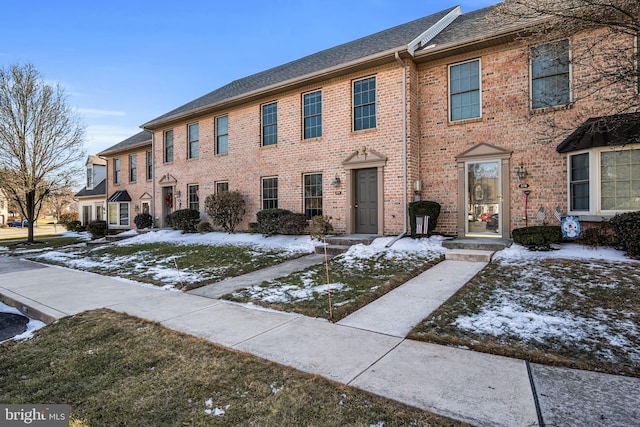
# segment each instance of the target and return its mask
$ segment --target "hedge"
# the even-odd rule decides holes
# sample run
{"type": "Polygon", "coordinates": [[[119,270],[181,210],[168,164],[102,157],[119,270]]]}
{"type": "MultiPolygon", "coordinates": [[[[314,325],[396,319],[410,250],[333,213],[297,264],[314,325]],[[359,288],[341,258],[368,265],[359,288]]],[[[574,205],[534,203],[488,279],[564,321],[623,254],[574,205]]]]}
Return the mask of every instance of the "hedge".
{"type": "Polygon", "coordinates": [[[561,242],[562,238],[561,226],[542,225],[544,226],[535,226],[519,228],[512,231],[513,242],[526,246],[530,249],[535,250],[551,250],[551,244],[561,242]]]}
{"type": "Polygon", "coordinates": [[[190,209],[181,209],[183,210],[178,210],[169,215],[168,222],[171,227],[176,230],[180,230],[184,233],[196,233],[196,226],[200,220],[200,214],[198,210],[190,209]]]}
{"type": "Polygon", "coordinates": [[[428,235],[432,234],[436,227],[438,218],[441,210],[441,206],[439,203],[432,201],[417,201],[409,203],[409,212],[411,232],[411,237],[414,238],[424,235],[422,234],[418,234],[416,228],[416,216],[429,216],[427,234],[428,235]]]}
{"type": "Polygon", "coordinates": [[[640,211],[630,212],[615,215],[610,221],[611,224],[615,232],[617,242],[621,249],[626,251],[628,256],[635,257],[640,257],[640,211]]]}

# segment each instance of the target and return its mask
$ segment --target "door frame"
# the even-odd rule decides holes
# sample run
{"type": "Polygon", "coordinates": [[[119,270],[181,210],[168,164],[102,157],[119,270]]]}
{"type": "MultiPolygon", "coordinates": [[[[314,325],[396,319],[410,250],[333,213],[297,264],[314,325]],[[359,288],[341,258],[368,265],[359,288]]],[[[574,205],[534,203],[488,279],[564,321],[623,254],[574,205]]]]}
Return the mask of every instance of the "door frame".
{"type": "Polygon", "coordinates": [[[354,152],[343,161],[342,164],[346,171],[345,183],[346,199],[347,203],[346,212],[346,234],[351,234],[355,233],[357,220],[356,215],[355,201],[356,193],[355,189],[356,181],[356,170],[361,169],[377,169],[377,215],[378,219],[377,224],[378,229],[376,234],[381,235],[384,231],[384,168],[388,158],[373,150],[364,147],[354,152]]]}
{"type": "Polygon", "coordinates": [[[458,173],[457,216],[457,234],[461,237],[468,235],[466,231],[468,218],[467,213],[467,163],[477,163],[489,161],[495,161],[499,162],[501,179],[502,207],[500,214],[501,228],[500,233],[496,233],[489,237],[502,238],[510,238],[511,219],[510,216],[511,212],[510,175],[510,160],[513,152],[485,143],[481,143],[460,154],[456,158],[458,173]]]}

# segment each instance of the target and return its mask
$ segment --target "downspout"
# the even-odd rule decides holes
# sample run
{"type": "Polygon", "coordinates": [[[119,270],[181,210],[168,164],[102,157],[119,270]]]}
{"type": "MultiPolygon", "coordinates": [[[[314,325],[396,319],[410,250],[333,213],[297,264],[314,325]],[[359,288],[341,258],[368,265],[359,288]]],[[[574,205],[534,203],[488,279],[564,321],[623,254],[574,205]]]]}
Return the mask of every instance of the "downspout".
{"type": "MultiPolygon", "coordinates": [[[[152,228],[155,228],[156,223],[155,206],[156,195],[155,193],[156,181],[155,176],[156,176],[155,172],[156,168],[155,155],[155,133],[151,131],[152,151],[151,149],[152,155],[152,195],[151,193],[152,199],[151,209],[152,221],[152,228]]],[[[149,130],[144,128],[143,128],[145,130],[149,130]]]]}
{"type": "Polygon", "coordinates": [[[407,210],[408,202],[407,197],[408,187],[407,180],[408,182],[407,149],[407,109],[406,105],[407,99],[406,82],[407,80],[406,67],[397,50],[394,55],[396,60],[402,69],[402,133],[403,155],[403,206],[405,211],[403,217],[403,231],[385,246],[387,248],[392,246],[397,241],[407,234],[407,210]]]}

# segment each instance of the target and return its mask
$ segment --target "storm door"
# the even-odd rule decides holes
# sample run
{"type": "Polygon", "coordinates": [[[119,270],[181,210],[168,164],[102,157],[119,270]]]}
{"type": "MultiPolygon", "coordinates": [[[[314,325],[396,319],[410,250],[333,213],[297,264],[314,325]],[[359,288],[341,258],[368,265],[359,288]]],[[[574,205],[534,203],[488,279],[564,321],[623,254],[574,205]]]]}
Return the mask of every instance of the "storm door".
{"type": "Polygon", "coordinates": [[[491,237],[502,237],[502,206],[503,202],[502,187],[501,160],[489,160],[491,161],[466,162],[465,184],[466,194],[465,232],[466,236],[491,237]]]}

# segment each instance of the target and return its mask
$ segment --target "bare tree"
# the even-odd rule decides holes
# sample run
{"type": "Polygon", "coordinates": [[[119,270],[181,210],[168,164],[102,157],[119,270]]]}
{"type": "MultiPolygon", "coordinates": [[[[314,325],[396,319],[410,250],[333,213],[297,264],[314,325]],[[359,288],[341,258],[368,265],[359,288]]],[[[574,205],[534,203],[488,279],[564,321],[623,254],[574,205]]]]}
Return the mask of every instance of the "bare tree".
{"type": "MultiPolygon", "coordinates": [[[[575,116],[577,120],[584,121],[591,116],[602,115],[608,118],[589,121],[591,133],[605,132],[628,134],[627,130],[638,125],[640,106],[639,83],[640,85],[638,37],[640,33],[640,1],[636,0],[505,0],[496,7],[495,13],[500,21],[529,22],[527,30],[523,35],[529,45],[575,37],[569,61],[575,70],[580,69],[579,75],[574,76],[572,83],[572,105],[586,98],[597,99],[601,109],[591,109],[575,116]],[[579,33],[585,37],[575,38],[579,33]]],[[[549,129],[554,129],[555,124],[551,123],[549,129]]],[[[530,55],[536,55],[533,48],[530,55]]]]}
{"type": "Polygon", "coordinates": [[[64,184],[56,188],[50,189],[46,202],[47,207],[49,207],[54,213],[56,220],[59,220],[60,216],[63,212],[74,200],[74,192],[70,184],[64,184]]]}
{"type": "Polygon", "coordinates": [[[0,69],[0,187],[10,199],[14,200],[18,205],[23,217],[28,220],[28,242],[32,243],[34,239],[33,227],[45,200],[51,192],[67,184],[71,176],[77,173],[77,162],[84,157],[83,146],[84,130],[76,113],[67,104],[64,92],[59,85],[52,86],[44,82],[39,73],[32,64],[22,66],[14,64],[6,69],[0,69]]]}

